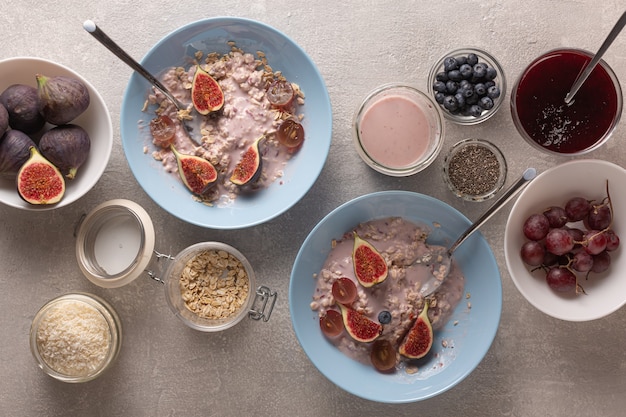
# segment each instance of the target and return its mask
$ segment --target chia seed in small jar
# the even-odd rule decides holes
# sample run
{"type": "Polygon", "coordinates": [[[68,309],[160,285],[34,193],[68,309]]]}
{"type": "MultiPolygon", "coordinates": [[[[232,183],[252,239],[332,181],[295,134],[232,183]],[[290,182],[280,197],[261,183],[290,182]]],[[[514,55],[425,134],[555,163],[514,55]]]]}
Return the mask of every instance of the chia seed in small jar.
{"type": "Polygon", "coordinates": [[[444,162],[444,179],[451,191],[456,195],[470,201],[484,201],[494,196],[501,188],[505,182],[507,170],[505,159],[497,147],[489,142],[482,140],[468,139],[459,142],[452,147],[444,162]]]}

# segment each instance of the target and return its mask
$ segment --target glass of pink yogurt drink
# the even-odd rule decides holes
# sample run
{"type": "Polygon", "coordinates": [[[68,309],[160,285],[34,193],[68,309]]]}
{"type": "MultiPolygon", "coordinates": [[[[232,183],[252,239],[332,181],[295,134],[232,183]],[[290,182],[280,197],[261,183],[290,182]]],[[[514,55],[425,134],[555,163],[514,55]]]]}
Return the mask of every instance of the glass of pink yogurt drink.
{"type": "Polygon", "coordinates": [[[412,175],[425,169],[436,159],[442,147],[444,136],[444,122],[443,115],[438,105],[426,94],[411,86],[399,84],[387,84],[379,87],[368,95],[355,113],[353,127],[353,138],[357,151],[363,160],[373,169],[384,174],[398,177],[412,175]]]}

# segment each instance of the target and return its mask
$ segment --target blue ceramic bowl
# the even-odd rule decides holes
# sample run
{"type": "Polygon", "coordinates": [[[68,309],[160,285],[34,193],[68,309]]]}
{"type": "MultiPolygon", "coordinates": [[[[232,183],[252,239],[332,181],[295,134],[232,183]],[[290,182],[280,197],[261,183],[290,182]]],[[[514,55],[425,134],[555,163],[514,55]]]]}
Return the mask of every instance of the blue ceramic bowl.
{"type": "Polygon", "coordinates": [[[458,211],[437,199],[417,193],[398,191],[387,191],[365,195],[348,202],[337,208],[320,221],[305,240],[296,258],[290,279],[289,300],[292,323],[300,344],[317,369],[339,387],[355,395],[373,401],[389,403],[403,403],[417,401],[433,397],[455,386],[474,370],[490,348],[499,324],[502,304],[502,289],[500,275],[495,258],[487,242],[480,233],[475,233],[455,251],[454,256],[466,276],[465,292],[471,297],[460,302],[448,323],[436,333],[432,352],[420,366],[418,372],[410,375],[402,371],[391,374],[380,373],[371,366],[362,364],[346,356],[337,349],[321,333],[317,313],[310,308],[316,282],[312,275],[319,272],[330,250],[332,239],[337,239],[360,223],[378,218],[399,216],[419,224],[441,224],[430,235],[428,243],[449,245],[469,226],[470,221],[458,211]],[[442,340],[450,342],[454,347],[443,348],[442,340]]]}
{"type": "Polygon", "coordinates": [[[185,66],[195,51],[226,53],[230,51],[229,41],[234,41],[238,47],[247,52],[263,51],[274,70],[281,70],[287,79],[298,84],[307,97],[302,108],[306,138],[303,146],[287,165],[282,179],[273,183],[269,188],[256,193],[252,196],[239,197],[227,206],[209,206],[196,202],[177,176],[164,171],[159,162],[154,160],[149,152],[144,152],[144,147],[151,148],[151,139],[145,129],[140,131],[139,124],[146,126],[153,115],[141,111],[151,87],[147,81],[135,72],[131,77],[123,99],[121,114],[121,138],[125,154],[132,172],[141,186],[156,203],[171,214],[189,223],[204,227],[218,229],[238,229],[262,223],[275,217],[287,210],[302,198],[316,181],[325,163],[330,146],[332,130],[331,106],[325,83],[314,63],[302,49],[285,35],[271,27],[256,21],[232,17],[219,17],[196,21],[176,30],[157,43],[147,54],[140,63],[155,75],[172,66],[185,66]]]}

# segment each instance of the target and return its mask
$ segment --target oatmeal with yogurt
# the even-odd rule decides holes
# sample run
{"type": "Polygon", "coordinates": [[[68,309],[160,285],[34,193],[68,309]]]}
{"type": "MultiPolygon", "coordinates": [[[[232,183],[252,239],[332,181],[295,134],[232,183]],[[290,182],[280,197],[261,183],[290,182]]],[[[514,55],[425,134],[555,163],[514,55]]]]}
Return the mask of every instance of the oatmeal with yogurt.
{"type": "Polygon", "coordinates": [[[464,275],[453,259],[448,276],[433,294],[423,297],[420,292],[420,287],[430,274],[431,257],[442,247],[426,244],[429,229],[399,217],[372,220],[358,225],[355,229],[345,233],[341,239],[332,242],[332,248],[321,270],[315,277],[317,282],[310,308],[318,313],[322,330],[328,340],[347,356],[365,364],[372,364],[380,370],[372,357],[373,351],[382,345],[393,346],[391,369],[404,368],[408,372],[414,360],[398,353],[398,349],[419,315],[427,305],[428,320],[434,332],[443,327],[450,318],[456,307],[464,296],[464,275]],[[356,277],[354,262],[355,239],[363,239],[377,251],[387,265],[387,277],[381,282],[369,287],[362,285],[356,277]],[[337,317],[346,309],[341,298],[351,291],[349,287],[356,288],[356,294],[350,301],[348,308],[366,318],[377,333],[366,341],[358,340],[347,327],[345,313],[342,317],[343,324],[333,325],[328,318],[337,317]],[[327,331],[336,327],[341,327],[336,331],[327,331]],[[342,289],[337,292],[337,285],[342,289]]]}
{"type": "Polygon", "coordinates": [[[217,172],[216,184],[201,194],[194,194],[194,198],[211,205],[226,205],[241,194],[266,188],[272,183],[282,181],[284,167],[301,146],[304,136],[304,130],[301,124],[303,116],[299,111],[304,102],[304,94],[296,84],[288,81],[281,72],[273,70],[262,52],[252,53],[244,52],[231,43],[231,51],[226,54],[210,53],[205,56],[198,52],[195,57],[198,63],[188,68],[174,67],[167,70],[160,78],[163,83],[182,103],[191,103],[191,95],[195,72],[200,69],[210,75],[219,86],[223,95],[223,104],[219,110],[201,116],[191,104],[187,110],[179,111],[159,90],[153,89],[146,102],[144,111],[154,111],[156,121],[161,122],[168,119],[173,135],[164,140],[151,129],[153,146],[145,146],[144,151],[160,162],[166,171],[178,175],[178,167],[172,146],[181,154],[200,157],[212,164],[217,172]],[[231,176],[249,148],[262,136],[258,151],[261,160],[258,175],[245,186],[231,182],[231,176]],[[201,118],[200,124],[202,143],[198,145],[191,140],[180,122],[192,118],[201,118]]]}

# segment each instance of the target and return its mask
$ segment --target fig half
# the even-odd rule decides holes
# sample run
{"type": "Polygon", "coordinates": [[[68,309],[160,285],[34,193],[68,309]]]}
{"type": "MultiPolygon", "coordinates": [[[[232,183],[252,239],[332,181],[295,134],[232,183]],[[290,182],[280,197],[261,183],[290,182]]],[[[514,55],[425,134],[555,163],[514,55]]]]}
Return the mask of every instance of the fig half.
{"type": "Polygon", "coordinates": [[[409,331],[400,345],[398,350],[401,355],[411,359],[418,359],[423,357],[429,352],[432,347],[433,341],[433,332],[431,324],[427,314],[429,305],[428,301],[426,301],[422,311],[418,316],[414,324],[409,331]]]}
{"type": "Polygon", "coordinates": [[[210,189],[215,183],[218,177],[216,168],[207,160],[198,156],[183,154],[177,151],[173,145],[171,145],[172,152],[176,157],[179,175],[186,187],[194,194],[201,195],[210,189]]]}
{"type": "Polygon", "coordinates": [[[30,146],[30,157],[20,169],[17,175],[17,186],[19,195],[28,203],[36,205],[57,203],[63,198],[65,191],[65,181],[60,171],[50,162],[41,155],[34,146],[30,146]]]}
{"type": "Polygon", "coordinates": [[[73,124],[69,124],[55,127],[49,130],[42,135],[39,144],[39,149],[42,155],[52,163],[69,179],[73,179],[79,169],[88,158],[91,144],[90,138],[86,131],[81,127],[73,124]]]}
{"type": "Polygon", "coordinates": [[[371,342],[377,339],[382,332],[382,325],[370,319],[362,313],[355,310],[342,304],[339,304],[345,328],[350,336],[355,340],[361,342],[371,342]]]}
{"type": "Polygon", "coordinates": [[[234,169],[230,179],[231,182],[237,185],[243,185],[254,182],[259,178],[262,171],[262,159],[260,153],[260,143],[266,136],[261,136],[253,142],[243,154],[234,169]]]}
{"type": "Polygon", "coordinates": [[[218,83],[209,73],[205,71],[198,65],[193,78],[191,92],[192,100],[194,107],[199,114],[204,115],[221,109],[224,104],[224,95],[218,83]]]}
{"type": "Polygon", "coordinates": [[[47,77],[37,73],[36,78],[38,86],[37,91],[40,105],[39,109],[45,120],[51,124],[58,125],[69,123],[81,114],[88,108],[90,101],[90,96],[87,86],[81,81],[73,77],[63,76],[57,76],[47,77]]]}
{"type": "Polygon", "coordinates": [[[354,271],[357,279],[362,286],[367,287],[371,287],[382,282],[387,278],[388,272],[388,267],[386,261],[373,245],[360,237],[354,231],[354,245],[352,254],[354,271]]]}

